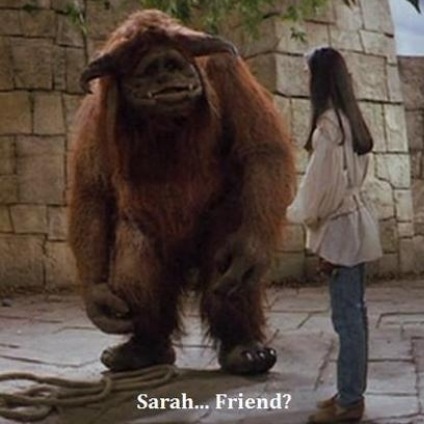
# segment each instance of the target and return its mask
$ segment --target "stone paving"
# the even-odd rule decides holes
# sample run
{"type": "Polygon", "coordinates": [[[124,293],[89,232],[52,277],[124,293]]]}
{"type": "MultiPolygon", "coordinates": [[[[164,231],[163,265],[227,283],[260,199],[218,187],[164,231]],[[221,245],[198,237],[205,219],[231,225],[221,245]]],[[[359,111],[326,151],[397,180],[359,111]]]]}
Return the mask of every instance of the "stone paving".
{"type": "MultiPolygon", "coordinates": [[[[104,402],[77,409],[64,409],[44,420],[45,424],[82,424],[207,423],[268,424],[281,423],[296,424],[305,423],[317,400],[334,393],[337,340],[330,324],[327,286],[300,288],[270,288],[268,295],[269,336],[279,355],[278,363],[268,375],[250,378],[227,375],[218,370],[215,354],[210,344],[204,340],[194,302],[188,303],[185,321],[187,334],[177,345],[179,374],[166,385],[149,390],[112,396],[104,402]],[[157,410],[137,409],[137,396],[144,392],[150,397],[181,397],[182,393],[204,408],[179,410],[173,409],[157,410]],[[232,410],[226,402],[220,409],[217,395],[246,399],[251,397],[261,399],[264,403],[252,409],[238,407],[235,401],[232,410]]],[[[367,289],[368,310],[370,325],[370,357],[365,424],[424,424],[424,280],[403,280],[372,284],[367,289]]],[[[54,375],[74,379],[98,379],[104,370],[97,357],[103,348],[122,339],[105,335],[92,326],[85,315],[80,298],[76,294],[59,295],[36,295],[15,297],[0,307],[0,373],[15,371],[29,371],[41,375],[54,375]]],[[[3,386],[0,391],[10,391],[13,387],[3,386]]],[[[0,418],[0,424],[11,422],[0,418]]]]}

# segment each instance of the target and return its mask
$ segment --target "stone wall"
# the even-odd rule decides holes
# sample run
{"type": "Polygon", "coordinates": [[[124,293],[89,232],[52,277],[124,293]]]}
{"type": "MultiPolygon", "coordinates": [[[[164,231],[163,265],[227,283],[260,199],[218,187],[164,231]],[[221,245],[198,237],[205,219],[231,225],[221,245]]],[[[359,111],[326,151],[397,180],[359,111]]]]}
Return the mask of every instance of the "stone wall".
{"type": "MultiPolygon", "coordinates": [[[[66,200],[69,181],[68,157],[72,149],[71,140],[72,117],[80,101],[79,74],[100,43],[128,11],[136,8],[137,1],[110,1],[108,10],[102,0],[83,0],[87,18],[87,37],[69,18],[68,0],[0,0],[0,286],[22,285],[48,288],[68,285],[75,280],[75,265],[66,240],[66,200]]],[[[306,75],[303,71],[303,53],[311,46],[329,44],[342,50],[346,56],[357,84],[357,91],[363,110],[375,136],[376,145],[371,175],[371,182],[378,206],[385,256],[374,268],[374,272],[382,274],[411,271],[414,267],[411,251],[413,243],[412,206],[410,186],[410,166],[405,131],[405,120],[393,36],[393,28],[387,0],[361,0],[351,10],[338,0],[332,0],[327,8],[315,19],[304,24],[308,45],[291,39],[289,25],[276,18],[267,19],[261,26],[261,37],[253,42],[232,31],[231,36],[241,49],[262,82],[270,89],[288,122],[298,146],[305,141],[309,120],[309,105],[306,75]]],[[[312,273],[315,259],[305,253],[303,228],[291,225],[287,241],[274,273],[276,279],[288,277],[302,278],[312,273]]],[[[305,169],[307,158],[300,146],[298,152],[298,166],[300,173],[305,169]]]]}
{"type": "MultiPolygon", "coordinates": [[[[424,258],[424,81],[423,77],[424,73],[424,57],[399,57],[399,67],[403,90],[409,147],[411,161],[412,193],[414,209],[415,247],[417,258],[424,258]]],[[[417,270],[421,272],[424,271],[424,261],[417,261],[417,270]]]]}

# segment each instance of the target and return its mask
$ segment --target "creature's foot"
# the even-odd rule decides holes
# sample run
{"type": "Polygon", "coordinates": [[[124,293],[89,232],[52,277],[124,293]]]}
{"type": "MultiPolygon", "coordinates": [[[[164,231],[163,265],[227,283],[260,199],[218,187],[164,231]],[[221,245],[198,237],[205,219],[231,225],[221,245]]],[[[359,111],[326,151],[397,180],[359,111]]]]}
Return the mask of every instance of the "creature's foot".
{"type": "Polygon", "coordinates": [[[174,364],[176,357],[174,349],[170,345],[158,346],[146,346],[136,339],[132,338],[130,340],[122,344],[105,349],[102,353],[101,360],[104,365],[112,371],[117,372],[135,370],[144,368],[155,365],[164,364],[174,364]]]}
{"type": "Polygon", "coordinates": [[[251,343],[238,345],[227,348],[223,347],[220,350],[218,360],[223,370],[233,374],[251,374],[249,375],[264,373],[275,365],[277,358],[276,351],[272,348],[267,347],[257,342],[253,342],[251,343]]]}

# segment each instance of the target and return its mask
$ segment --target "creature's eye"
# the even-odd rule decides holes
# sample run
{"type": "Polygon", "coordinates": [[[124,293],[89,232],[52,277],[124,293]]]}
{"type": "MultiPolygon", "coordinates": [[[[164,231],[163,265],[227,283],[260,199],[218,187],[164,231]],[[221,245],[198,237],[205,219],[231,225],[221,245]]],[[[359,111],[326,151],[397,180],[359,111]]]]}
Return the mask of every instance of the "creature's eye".
{"type": "Polygon", "coordinates": [[[159,71],[159,65],[158,61],[155,61],[151,63],[144,69],[143,75],[149,77],[156,75],[159,71]]]}
{"type": "Polygon", "coordinates": [[[182,68],[180,62],[174,59],[169,59],[165,62],[164,66],[165,70],[171,72],[178,70],[179,70],[182,68]]]}

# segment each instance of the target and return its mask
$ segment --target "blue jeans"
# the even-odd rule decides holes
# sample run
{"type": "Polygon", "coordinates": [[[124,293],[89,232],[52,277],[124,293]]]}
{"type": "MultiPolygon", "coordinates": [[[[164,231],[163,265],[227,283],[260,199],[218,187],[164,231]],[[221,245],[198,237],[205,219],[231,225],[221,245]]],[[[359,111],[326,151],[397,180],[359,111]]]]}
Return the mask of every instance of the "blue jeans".
{"type": "Polygon", "coordinates": [[[337,379],[338,403],[342,406],[349,406],[363,399],[363,394],[366,389],[368,353],[368,326],[366,306],[364,301],[365,265],[360,264],[352,267],[339,266],[333,270],[330,280],[330,294],[333,326],[339,337],[339,352],[337,362],[337,379]]]}

